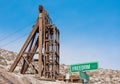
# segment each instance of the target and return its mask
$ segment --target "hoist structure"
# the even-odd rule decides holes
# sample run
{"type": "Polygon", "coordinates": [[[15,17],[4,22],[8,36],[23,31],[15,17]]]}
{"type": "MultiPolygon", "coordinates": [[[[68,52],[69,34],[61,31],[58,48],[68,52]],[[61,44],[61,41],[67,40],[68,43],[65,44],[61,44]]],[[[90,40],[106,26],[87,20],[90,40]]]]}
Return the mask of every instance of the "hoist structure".
{"type": "Polygon", "coordinates": [[[14,61],[14,62],[11,66],[9,70],[9,72],[14,72],[20,61],[21,62],[22,60],[22,65],[20,69],[20,73],[23,74],[25,74],[29,71],[27,70],[31,70],[31,72],[29,73],[38,74],[39,78],[42,79],[42,78],[45,79],[55,80],[56,78],[59,74],[59,62],[60,58],[59,54],[60,49],[59,38],[60,33],[58,28],[53,24],[52,23],[47,11],[45,10],[43,6],[39,6],[39,16],[36,23],[33,27],[33,28],[32,32],[31,32],[23,46],[18,55],[14,61]]]}

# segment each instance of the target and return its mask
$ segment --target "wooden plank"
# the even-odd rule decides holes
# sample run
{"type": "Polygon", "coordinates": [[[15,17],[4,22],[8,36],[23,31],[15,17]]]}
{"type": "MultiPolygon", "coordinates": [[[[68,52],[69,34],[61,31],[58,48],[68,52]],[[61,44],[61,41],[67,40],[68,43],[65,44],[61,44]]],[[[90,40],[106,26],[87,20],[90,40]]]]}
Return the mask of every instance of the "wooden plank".
{"type": "Polygon", "coordinates": [[[23,54],[38,54],[38,52],[26,52],[23,54]]]}
{"type": "Polygon", "coordinates": [[[39,48],[38,46],[39,51],[37,52],[39,52],[38,65],[38,73],[41,79],[42,67],[42,51],[43,37],[43,14],[41,12],[39,15],[39,43],[38,44],[39,48]]]}
{"type": "MultiPolygon", "coordinates": [[[[21,74],[24,74],[25,72],[25,68],[28,67],[29,67],[29,63],[26,62],[26,60],[23,60],[23,66],[22,64],[21,74]]],[[[35,37],[36,34],[35,33],[30,43],[30,46],[28,46],[29,48],[28,52],[30,52],[31,49],[34,41],[35,37]]],[[[29,59],[30,53],[27,53],[26,59],[29,61],[29,59]]],[[[24,52],[23,54],[25,54],[24,52]]],[[[24,57],[24,56],[23,55],[23,57],[24,57]]]]}
{"type": "Polygon", "coordinates": [[[15,68],[20,60],[25,50],[29,44],[32,38],[37,30],[38,26],[38,22],[34,27],[31,33],[23,46],[20,52],[16,58],[14,62],[11,66],[9,70],[9,72],[13,72],[15,68]]]}
{"type": "MultiPolygon", "coordinates": [[[[25,61],[23,67],[22,65],[21,73],[24,74],[25,74],[25,73],[27,70],[29,66],[28,65],[25,61]]],[[[38,47],[38,39],[37,39],[35,44],[34,45],[33,49],[30,51],[35,52],[36,52],[36,51],[38,47]]],[[[34,54],[30,54],[27,58],[28,62],[31,63],[33,58],[34,54]]]]}

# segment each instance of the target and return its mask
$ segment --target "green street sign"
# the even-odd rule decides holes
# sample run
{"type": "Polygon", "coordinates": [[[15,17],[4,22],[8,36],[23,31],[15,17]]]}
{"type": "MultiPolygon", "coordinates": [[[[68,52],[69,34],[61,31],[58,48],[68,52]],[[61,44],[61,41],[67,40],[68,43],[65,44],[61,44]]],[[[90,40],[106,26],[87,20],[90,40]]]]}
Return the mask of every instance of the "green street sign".
{"type": "Polygon", "coordinates": [[[70,71],[73,72],[77,72],[89,70],[94,70],[98,69],[98,62],[90,62],[92,63],[88,63],[78,64],[70,65],[70,71]]]}
{"type": "Polygon", "coordinates": [[[79,72],[80,74],[80,78],[85,79],[88,81],[90,80],[90,76],[85,72],[81,71],[79,72]]]}

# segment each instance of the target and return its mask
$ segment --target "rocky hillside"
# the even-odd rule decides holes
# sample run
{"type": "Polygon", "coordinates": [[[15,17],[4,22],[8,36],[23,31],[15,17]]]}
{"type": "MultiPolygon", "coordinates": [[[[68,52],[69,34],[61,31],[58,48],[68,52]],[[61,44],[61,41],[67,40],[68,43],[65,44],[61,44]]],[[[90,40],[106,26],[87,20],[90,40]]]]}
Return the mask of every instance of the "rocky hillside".
{"type": "Polygon", "coordinates": [[[17,53],[14,52],[1,49],[0,50],[0,66],[4,67],[7,71],[8,69],[13,62],[13,61],[15,58],[17,54],[17,53]]]}
{"type": "MultiPolygon", "coordinates": [[[[98,70],[94,71],[90,71],[86,72],[90,75],[90,84],[120,84],[120,70],[116,70],[106,69],[100,69],[98,70]]],[[[80,73],[70,73],[69,69],[69,65],[62,64],[60,68],[60,72],[63,74],[67,73],[66,72],[70,74],[80,75],[78,74],[80,73]]]]}
{"type": "Polygon", "coordinates": [[[116,70],[106,69],[100,69],[97,71],[89,72],[91,78],[89,79],[91,79],[90,83],[93,84],[120,84],[120,70],[116,70]]]}
{"type": "MultiPolygon", "coordinates": [[[[2,49],[0,49],[0,84],[67,84],[65,82],[59,81],[48,81],[38,80],[35,75],[25,74],[27,75],[18,74],[20,73],[9,73],[8,70],[10,66],[13,62],[15,58],[17,55],[18,54],[11,51],[9,51],[2,49]]],[[[17,70],[17,72],[19,71],[19,67],[22,65],[20,64],[17,65],[19,66],[17,70]]]]}
{"type": "Polygon", "coordinates": [[[67,84],[65,82],[59,81],[48,81],[38,80],[37,77],[36,79],[34,75],[24,75],[12,73],[7,72],[4,68],[0,67],[0,84],[67,84]]]}
{"type": "MultiPolygon", "coordinates": [[[[36,79],[35,76],[29,75],[22,75],[18,73],[10,73],[6,71],[8,70],[10,66],[13,62],[17,54],[18,53],[16,53],[9,51],[1,49],[0,50],[0,84],[66,84],[66,83],[58,81],[59,82],[55,82],[41,81],[36,79]],[[30,81],[31,80],[33,81],[30,81]]],[[[98,69],[100,70],[87,72],[90,76],[90,84],[120,84],[120,70],[103,69],[102,69],[98,69]]],[[[71,74],[69,75],[75,74],[73,75],[78,75],[78,73],[70,73],[69,69],[69,65],[61,64],[60,67],[60,73],[64,75],[67,73],[71,74]]]]}

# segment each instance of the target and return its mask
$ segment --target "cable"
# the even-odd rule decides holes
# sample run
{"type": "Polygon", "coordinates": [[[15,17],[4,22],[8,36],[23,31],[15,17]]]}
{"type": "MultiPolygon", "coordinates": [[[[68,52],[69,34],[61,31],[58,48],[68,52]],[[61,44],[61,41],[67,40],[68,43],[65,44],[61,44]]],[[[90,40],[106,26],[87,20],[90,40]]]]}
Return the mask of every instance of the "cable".
{"type": "MultiPolygon", "coordinates": [[[[17,33],[22,31],[20,30],[27,29],[29,26],[30,25],[34,22],[31,22],[31,23],[27,25],[27,26],[23,28],[19,28],[19,29],[6,35],[5,37],[4,35],[2,39],[0,39],[0,42],[5,40],[11,37],[17,33]]],[[[0,45],[0,47],[6,46],[12,43],[17,41],[22,38],[26,36],[28,33],[25,34],[17,38],[6,43],[2,45],[0,45]]],[[[34,1],[34,2],[38,4],[38,3],[34,1]]],[[[36,21],[37,20],[33,21],[36,22],[36,21]]]]}
{"type": "MultiPolygon", "coordinates": [[[[27,29],[31,23],[29,24],[24,28],[21,28],[17,30],[16,31],[9,34],[5,36],[1,39],[0,38],[0,42],[7,39],[11,37],[17,33],[24,29],[27,29]]],[[[33,23],[33,22],[32,21],[32,23],[33,23]]]]}
{"type": "MultiPolygon", "coordinates": [[[[11,33],[7,35],[2,37],[0,40],[0,42],[7,39],[11,37],[11,34],[13,36],[14,35],[22,30],[27,28],[28,26],[32,24],[34,22],[31,22],[31,23],[27,25],[27,27],[23,28],[21,28],[15,31],[16,32],[11,32],[11,33]]],[[[35,3],[38,4],[35,0],[31,0],[35,3]]],[[[35,19],[34,23],[36,21],[35,19]]],[[[33,16],[34,16],[34,15],[33,14],[33,16]]]]}
{"type": "Polygon", "coordinates": [[[17,38],[6,43],[0,46],[1,47],[6,46],[10,44],[19,40],[28,35],[28,34],[31,32],[27,33],[17,38]]]}

